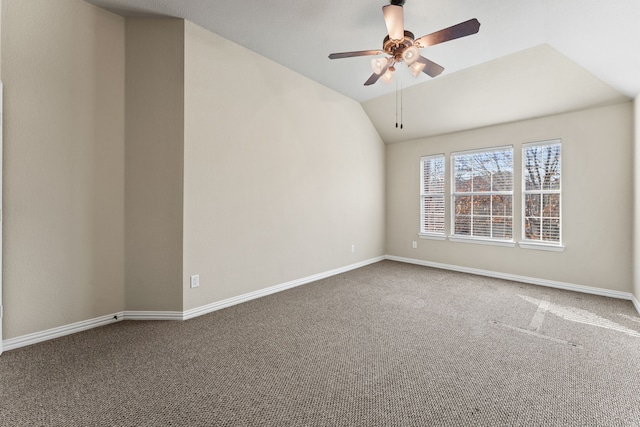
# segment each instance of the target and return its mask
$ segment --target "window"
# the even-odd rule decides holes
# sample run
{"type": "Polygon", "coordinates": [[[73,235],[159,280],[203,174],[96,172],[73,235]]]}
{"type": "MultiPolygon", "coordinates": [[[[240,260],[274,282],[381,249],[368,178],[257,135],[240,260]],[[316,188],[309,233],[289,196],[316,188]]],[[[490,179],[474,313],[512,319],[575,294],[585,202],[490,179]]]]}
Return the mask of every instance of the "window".
{"type": "Polygon", "coordinates": [[[561,145],[559,140],[525,144],[523,150],[523,238],[525,242],[561,246],[561,211],[560,207],[561,197],[561,145]]]}
{"type": "Polygon", "coordinates": [[[452,206],[452,238],[459,238],[501,241],[512,241],[513,215],[512,211],[513,191],[513,147],[503,147],[486,150],[452,153],[453,177],[452,206]]]}
{"type": "Polygon", "coordinates": [[[444,154],[421,157],[421,224],[420,235],[428,237],[429,236],[444,238],[444,232],[445,188],[444,184],[445,176],[445,165],[444,154]]]}

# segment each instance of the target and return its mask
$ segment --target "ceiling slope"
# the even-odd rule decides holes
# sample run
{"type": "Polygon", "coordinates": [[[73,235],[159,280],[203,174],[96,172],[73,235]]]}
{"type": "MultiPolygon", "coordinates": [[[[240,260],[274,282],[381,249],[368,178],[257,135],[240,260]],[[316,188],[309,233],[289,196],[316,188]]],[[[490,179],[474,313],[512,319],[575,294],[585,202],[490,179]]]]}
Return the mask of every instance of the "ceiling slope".
{"type": "MultiPolygon", "coordinates": [[[[424,56],[445,67],[445,72],[434,80],[423,74],[417,79],[405,79],[404,87],[437,80],[459,71],[542,44],[548,44],[627,96],[634,97],[640,93],[640,55],[636,45],[640,37],[640,0],[618,0],[611,2],[596,0],[549,0],[527,1],[499,0],[407,0],[404,6],[405,27],[419,37],[472,18],[477,18],[481,23],[480,32],[475,35],[423,49],[424,56]]],[[[395,91],[395,86],[378,83],[369,87],[362,85],[370,75],[370,57],[328,60],[328,53],[358,50],[380,49],[386,32],[381,8],[389,0],[328,0],[316,1],[282,0],[273,1],[255,0],[222,1],[213,0],[85,0],[125,16],[147,14],[184,18],[360,102],[367,101],[395,91]]]]}
{"type": "Polygon", "coordinates": [[[402,90],[402,103],[395,103],[399,96],[393,93],[362,103],[363,107],[381,136],[386,143],[395,143],[419,138],[573,111],[627,101],[629,97],[622,94],[550,46],[544,44],[402,90]],[[402,113],[403,129],[395,128],[396,116],[399,120],[402,113]]]}

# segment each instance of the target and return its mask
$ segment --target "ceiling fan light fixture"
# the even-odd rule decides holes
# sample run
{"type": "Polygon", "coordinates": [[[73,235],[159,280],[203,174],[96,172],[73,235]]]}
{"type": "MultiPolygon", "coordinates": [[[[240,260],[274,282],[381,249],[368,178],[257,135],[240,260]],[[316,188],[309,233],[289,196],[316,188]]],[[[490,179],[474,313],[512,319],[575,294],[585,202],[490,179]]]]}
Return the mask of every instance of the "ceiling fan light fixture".
{"type": "Polygon", "coordinates": [[[480,26],[480,22],[474,18],[415,39],[413,32],[404,30],[403,6],[406,0],[389,0],[391,4],[381,7],[388,34],[384,37],[381,50],[371,50],[331,53],[328,59],[334,59],[367,56],[377,56],[383,54],[389,55],[386,59],[376,58],[371,61],[371,67],[374,72],[365,82],[366,87],[374,84],[381,79],[387,83],[393,80],[394,65],[404,61],[414,76],[418,77],[421,72],[431,77],[436,77],[444,71],[444,67],[420,55],[419,49],[478,33],[480,26]]]}
{"type": "Polygon", "coordinates": [[[383,73],[389,61],[385,58],[373,58],[371,62],[371,66],[372,70],[375,74],[379,75],[383,73]]]}
{"type": "Polygon", "coordinates": [[[414,76],[415,77],[417,77],[424,69],[426,64],[420,62],[416,62],[414,61],[409,67],[409,68],[414,76]]]}
{"type": "Polygon", "coordinates": [[[409,67],[410,66],[416,62],[416,61],[420,56],[420,54],[418,50],[415,46],[411,46],[407,48],[406,48],[402,54],[403,59],[406,63],[409,67]]]}
{"type": "Polygon", "coordinates": [[[391,69],[389,69],[382,75],[381,80],[386,83],[391,83],[393,80],[393,70],[391,69]]]}

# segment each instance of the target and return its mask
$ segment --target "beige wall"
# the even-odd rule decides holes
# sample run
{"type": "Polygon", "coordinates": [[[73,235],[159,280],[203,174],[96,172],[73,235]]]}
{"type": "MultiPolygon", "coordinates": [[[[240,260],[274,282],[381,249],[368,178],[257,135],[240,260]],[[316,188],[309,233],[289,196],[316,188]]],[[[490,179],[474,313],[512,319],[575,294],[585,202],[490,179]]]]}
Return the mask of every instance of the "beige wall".
{"type": "Polygon", "coordinates": [[[2,9],[3,9],[2,5],[3,1],[1,0],[0,1],[0,82],[2,78],[2,30],[2,9]]]}
{"type": "MultiPolygon", "coordinates": [[[[387,146],[387,225],[386,232],[387,254],[402,257],[587,286],[630,292],[632,285],[632,238],[633,210],[632,161],[633,127],[632,104],[627,102],[613,106],[486,128],[387,146]],[[566,249],[561,253],[526,249],[419,239],[419,160],[422,155],[446,153],[448,167],[451,152],[470,149],[508,145],[514,145],[514,166],[516,178],[520,175],[522,143],[551,139],[562,138],[563,192],[562,196],[563,238],[566,249]],[[418,249],[412,249],[411,241],[418,241],[418,249]]],[[[514,236],[518,239],[521,235],[520,221],[521,195],[514,191],[514,236]]],[[[447,205],[447,230],[449,230],[449,209],[447,205]]],[[[515,180],[515,188],[520,188],[520,179],[515,180]]]]}
{"type": "Polygon", "coordinates": [[[231,42],[187,22],[186,27],[184,249],[184,308],[187,309],[383,255],[384,251],[384,144],[359,104],[231,42]],[[190,274],[200,274],[200,289],[189,289],[190,274]],[[356,245],[356,253],[351,253],[351,243],[356,245]]]}
{"type": "Polygon", "coordinates": [[[4,265],[3,271],[4,339],[10,338],[108,314],[122,309],[124,302],[124,116],[124,19],[79,0],[2,0],[2,74],[4,85],[4,265]]]}
{"type": "Polygon", "coordinates": [[[177,311],[182,309],[181,277],[182,273],[182,231],[184,118],[184,21],[179,19],[126,19],[126,196],[125,201],[126,223],[126,310],[177,311]]]}
{"type": "Polygon", "coordinates": [[[634,256],[633,260],[634,270],[634,282],[633,293],[638,301],[640,301],[640,96],[637,96],[634,102],[634,187],[634,256]]]}
{"type": "Polygon", "coordinates": [[[359,104],[189,23],[179,20],[124,19],[79,0],[39,1],[2,0],[2,70],[5,92],[5,167],[4,340],[121,311],[178,311],[384,255],[384,145],[359,104]],[[201,274],[201,289],[188,289],[188,274],[201,274]]]}

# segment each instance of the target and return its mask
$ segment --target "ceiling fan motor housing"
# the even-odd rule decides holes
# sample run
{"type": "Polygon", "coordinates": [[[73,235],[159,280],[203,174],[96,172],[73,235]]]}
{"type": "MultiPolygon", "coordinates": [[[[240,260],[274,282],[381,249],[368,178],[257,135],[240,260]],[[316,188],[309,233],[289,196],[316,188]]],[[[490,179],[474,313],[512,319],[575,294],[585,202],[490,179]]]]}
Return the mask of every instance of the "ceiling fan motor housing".
{"type": "Polygon", "coordinates": [[[404,39],[399,43],[391,39],[388,35],[384,38],[383,43],[383,51],[394,58],[394,61],[397,63],[402,62],[403,58],[403,54],[406,49],[414,45],[414,41],[415,37],[413,33],[409,31],[405,30],[404,33],[404,39]]]}

